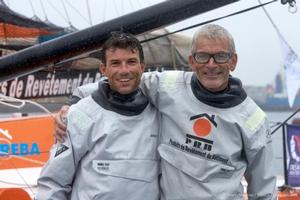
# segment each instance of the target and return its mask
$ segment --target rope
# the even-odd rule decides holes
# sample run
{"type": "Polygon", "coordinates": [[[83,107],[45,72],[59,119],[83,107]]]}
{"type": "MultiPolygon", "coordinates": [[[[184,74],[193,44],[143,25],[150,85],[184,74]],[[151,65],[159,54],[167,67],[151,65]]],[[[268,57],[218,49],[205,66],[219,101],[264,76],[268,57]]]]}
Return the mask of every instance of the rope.
{"type": "Polygon", "coordinates": [[[29,0],[30,5],[33,13],[33,16],[37,16],[35,10],[31,1],[32,0],[29,0]]]}
{"type": "Polygon", "coordinates": [[[265,7],[262,5],[261,1],[262,0],[258,0],[258,1],[262,7],[263,10],[269,20],[279,36],[279,38],[283,41],[289,46],[287,42],[281,33],[279,29],[274,22],[270,15],[267,11],[265,7]]]}
{"type": "Polygon", "coordinates": [[[146,40],[140,41],[143,42],[148,42],[162,37],[166,37],[166,36],[174,34],[180,32],[190,29],[200,26],[217,21],[223,19],[236,15],[253,10],[268,4],[276,2],[278,0],[272,0],[272,1],[265,3],[261,5],[254,6],[240,11],[232,13],[228,15],[227,15],[217,18],[200,23],[191,26],[185,27],[187,28],[180,29],[176,31],[171,32],[157,36],[146,40]]]}
{"type": "Polygon", "coordinates": [[[106,0],[104,0],[104,5],[102,9],[102,14],[103,12],[102,18],[102,22],[104,22],[106,17],[105,14],[106,16],[106,0]]]}
{"type": "Polygon", "coordinates": [[[140,1],[138,0],[137,1],[137,3],[139,8],[143,7],[140,1]]]}
{"type": "Polygon", "coordinates": [[[45,16],[45,20],[48,21],[48,19],[44,6],[42,2],[42,0],[40,0],[41,7],[44,15],[45,16]]]}
{"type": "Polygon", "coordinates": [[[84,17],[79,10],[74,7],[68,0],[65,0],[65,1],[78,15],[85,21],[89,24],[89,20],[84,17]]]}
{"type": "Polygon", "coordinates": [[[51,0],[47,1],[54,10],[64,19],[67,24],[68,22],[68,21],[62,13],[51,3],[51,0]]]}
{"type": "MultiPolygon", "coordinates": [[[[142,40],[139,42],[144,43],[145,43],[153,40],[177,33],[183,31],[190,29],[206,24],[222,19],[230,17],[236,15],[256,9],[275,2],[278,0],[272,0],[272,1],[259,5],[248,8],[240,11],[236,12],[217,18],[200,23],[181,29],[171,32],[147,39],[142,40]]],[[[90,57],[87,55],[82,57],[76,58],[72,58],[65,61],[62,61],[56,64],[56,65],[60,65],[65,63],[68,62],[77,60],[90,57]]],[[[105,6],[103,7],[104,15],[103,15],[105,18],[105,6]]],[[[131,0],[129,0],[129,2],[132,7],[133,8],[131,0]]],[[[96,51],[92,51],[91,54],[97,51],[99,50],[94,50],[96,51]]],[[[104,3],[106,6],[106,1],[104,1],[104,3]]],[[[104,19],[103,20],[104,22],[104,19]]]]}
{"type": "Polygon", "coordinates": [[[94,25],[93,24],[92,21],[90,8],[89,4],[89,0],[86,0],[87,9],[89,18],[90,26],[94,25]]]}
{"type": "Polygon", "coordinates": [[[287,123],[288,121],[289,120],[300,111],[300,109],[299,107],[296,111],[285,120],[278,125],[271,133],[271,135],[275,133],[278,129],[287,123]]]}
{"type": "Polygon", "coordinates": [[[125,12],[124,9],[125,11],[124,6],[124,0],[121,0],[121,13],[123,16],[125,12]]]}
{"type": "Polygon", "coordinates": [[[135,9],[131,0],[129,0],[129,3],[131,7],[131,10],[134,10],[135,9]]]}
{"type": "Polygon", "coordinates": [[[21,100],[16,98],[10,97],[0,94],[0,104],[2,104],[6,106],[15,108],[20,109],[24,107],[26,103],[32,104],[38,107],[44,111],[45,112],[49,114],[52,114],[48,109],[41,105],[33,101],[27,100],[21,100]],[[14,103],[19,103],[17,104],[12,104],[14,103]]]}
{"type": "Polygon", "coordinates": [[[116,3],[115,0],[113,0],[114,7],[116,12],[117,16],[120,16],[120,12],[119,11],[116,3]]]}
{"type": "Polygon", "coordinates": [[[70,27],[73,27],[72,23],[71,23],[69,15],[65,5],[64,0],[61,0],[63,7],[66,15],[67,21],[68,19],[68,23],[70,27]]]}

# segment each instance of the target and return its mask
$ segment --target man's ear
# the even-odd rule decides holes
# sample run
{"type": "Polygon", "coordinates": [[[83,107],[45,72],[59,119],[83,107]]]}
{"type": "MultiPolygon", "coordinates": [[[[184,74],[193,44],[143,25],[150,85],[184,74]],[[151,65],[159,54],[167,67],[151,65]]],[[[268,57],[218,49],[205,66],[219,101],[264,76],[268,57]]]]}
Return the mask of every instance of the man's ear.
{"type": "Polygon", "coordinates": [[[229,71],[234,71],[237,64],[238,58],[238,57],[236,53],[234,53],[231,59],[229,69],[231,70],[229,71]]]}
{"type": "Polygon", "coordinates": [[[188,63],[190,67],[192,70],[193,71],[195,71],[195,62],[192,55],[190,54],[189,53],[188,62],[188,63]]]}
{"type": "Polygon", "coordinates": [[[141,63],[140,66],[141,64],[141,71],[144,72],[145,68],[145,63],[141,63]]]}
{"type": "Polygon", "coordinates": [[[102,76],[105,76],[106,74],[106,67],[102,62],[99,67],[100,72],[102,76]]]}

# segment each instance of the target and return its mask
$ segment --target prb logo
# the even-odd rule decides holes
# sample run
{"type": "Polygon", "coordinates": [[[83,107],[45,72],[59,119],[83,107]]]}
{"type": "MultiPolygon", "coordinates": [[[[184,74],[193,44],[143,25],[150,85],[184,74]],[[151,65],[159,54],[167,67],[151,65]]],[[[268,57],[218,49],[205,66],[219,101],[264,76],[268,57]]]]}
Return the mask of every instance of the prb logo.
{"type": "Polygon", "coordinates": [[[193,127],[193,130],[196,135],[201,137],[205,137],[209,135],[211,131],[213,124],[216,128],[217,126],[217,124],[214,119],[215,117],[215,115],[210,116],[206,113],[204,113],[202,114],[190,117],[190,120],[195,120],[193,127]]]}
{"type": "Polygon", "coordinates": [[[201,138],[188,134],[186,134],[186,144],[193,144],[193,147],[204,150],[211,151],[213,143],[213,141],[205,139],[206,138],[201,138]]]}
{"type": "Polygon", "coordinates": [[[206,151],[211,151],[212,149],[213,141],[203,138],[201,137],[205,137],[207,136],[211,133],[212,127],[212,125],[216,127],[217,127],[217,124],[214,119],[215,116],[213,114],[211,117],[207,114],[206,113],[202,114],[190,117],[190,120],[195,120],[193,127],[193,130],[196,135],[186,134],[186,144],[192,144],[194,148],[197,148],[206,151]]]}

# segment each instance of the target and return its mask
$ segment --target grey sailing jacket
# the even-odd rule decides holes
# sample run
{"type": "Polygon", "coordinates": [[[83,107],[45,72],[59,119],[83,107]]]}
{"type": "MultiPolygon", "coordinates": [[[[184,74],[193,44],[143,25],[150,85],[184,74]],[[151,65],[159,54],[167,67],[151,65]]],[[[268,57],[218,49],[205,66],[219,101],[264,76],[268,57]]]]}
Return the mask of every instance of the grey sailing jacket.
{"type": "Polygon", "coordinates": [[[241,182],[243,175],[248,183],[247,190],[248,200],[277,200],[276,183],[271,142],[271,137],[267,119],[265,114],[244,91],[239,80],[230,77],[229,88],[225,91],[213,94],[202,87],[193,73],[173,71],[158,73],[148,73],[144,74],[141,86],[146,95],[158,109],[162,115],[161,128],[161,140],[158,150],[161,157],[161,168],[162,172],[161,185],[163,199],[172,200],[242,200],[244,191],[241,182]]]}
{"type": "Polygon", "coordinates": [[[37,200],[62,200],[66,199],[75,200],[122,200],[126,199],[135,200],[159,200],[158,166],[159,168],[157,151],[158,135],[158,118],[156,109],[148,103],[141,113],[137,114],[124,115],[102,107],[97,102],[92,96],[88,96],[77,103],[70,108],[67,119],[68,123],[67,130],[68,134],[63,143],[54,145],[49,160],[42,170],[41,175],[38,181],[38,191],[37,200]]]}

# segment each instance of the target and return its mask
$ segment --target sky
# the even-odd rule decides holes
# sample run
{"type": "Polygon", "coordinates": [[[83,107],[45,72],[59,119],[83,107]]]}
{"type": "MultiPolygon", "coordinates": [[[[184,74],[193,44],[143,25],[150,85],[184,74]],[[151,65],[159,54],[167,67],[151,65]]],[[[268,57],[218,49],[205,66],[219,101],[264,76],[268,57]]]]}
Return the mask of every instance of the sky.
{"type": "MultiPolygon", "coordinates": [[[[279,71],[283,71],[282,53],[280,43],[277,32],[261,8],[247,12],[214,22],[226,28],[234,36],[238,58],[238,64],[235,71],[231,74],[240,78],[245,85],[263,86],[274,83],[275,76],[279,71]]],[[[11,9],[28,17],[38,16],[42,20],[47,19],[54,24],[65,27],[69,26],[70,24],[80,30],[102,22],[140,9],[164,1],[162,0],[3,0],[11,9]]],[[[287,42],[298,56],[300,56],[300,0],[296,0],[299,10],[293,14],[289,12],[288,5],[282,5],[280,0],[270,4],[265,7],[275,24],[287,42]]],[[[168,30],[173,31],[195,24],[230,14],[259,4],[257,0],[242,0],[240,1],[188,19],[167,27],[168,30]]],[[[191,37],[197,28],[185,31],[180,33],[191,37]]],[[[263,3],[271,0],[261,0],[263,3]]]]}

